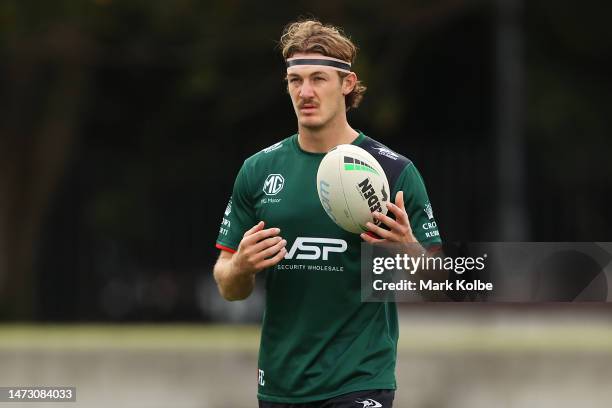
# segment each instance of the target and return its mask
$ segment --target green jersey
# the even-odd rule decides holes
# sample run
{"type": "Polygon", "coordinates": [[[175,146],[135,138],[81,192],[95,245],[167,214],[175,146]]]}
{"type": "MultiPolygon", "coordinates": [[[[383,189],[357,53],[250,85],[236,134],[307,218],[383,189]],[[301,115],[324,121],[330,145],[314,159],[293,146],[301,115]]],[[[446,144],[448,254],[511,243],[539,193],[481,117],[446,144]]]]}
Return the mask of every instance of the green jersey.
{"type": "MultiPolygon", "coordinates": [[[[283,238],[287,240],[287,254],[280,263],[266,271],[266,301],[263,321],[258,367],[258,398],[265,401],[291,403],[300,403],[325,399],[350,392],[373,389],[396,389],[395,368],[398,333],[397,309],[395,303],[361,303],[360,257],[361,239],[359,235],[342,230],[327,215],[318,198],[316,182],[317,171],[324,154],[306,152],[300,148],[296,134],[257,153],[246,160],[238,174],[230,201],[226,208],[217,242],[217,248],[235,252],[245,232],[262,219],[267,227],[279,227],[283,238]]],[[[440,244],[440,238],[422,178],[412,162],[372,139],[360,133],[353,144],[365,149],[377,159],[385,171],[394,198],[397,191],[404,190],[405,204],[415,237],[424,245],[440,244]]]]}

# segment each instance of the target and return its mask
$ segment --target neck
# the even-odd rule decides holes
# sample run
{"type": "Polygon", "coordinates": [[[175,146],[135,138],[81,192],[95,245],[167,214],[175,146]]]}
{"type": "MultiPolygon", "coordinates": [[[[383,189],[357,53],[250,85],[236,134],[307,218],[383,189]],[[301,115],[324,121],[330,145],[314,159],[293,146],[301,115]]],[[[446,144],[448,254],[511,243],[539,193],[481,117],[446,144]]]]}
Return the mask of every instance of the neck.
{"type": "Polygon", "coordinates": [[[298,141],[301,148],[305,151],[313,153],[326,153],[335,147],[341,144],[351,144],[360,133],[351,128],[347,121],[345,120],[337,124],[329,124],[321,128],[308,128],[298,125],[298,141]]]}

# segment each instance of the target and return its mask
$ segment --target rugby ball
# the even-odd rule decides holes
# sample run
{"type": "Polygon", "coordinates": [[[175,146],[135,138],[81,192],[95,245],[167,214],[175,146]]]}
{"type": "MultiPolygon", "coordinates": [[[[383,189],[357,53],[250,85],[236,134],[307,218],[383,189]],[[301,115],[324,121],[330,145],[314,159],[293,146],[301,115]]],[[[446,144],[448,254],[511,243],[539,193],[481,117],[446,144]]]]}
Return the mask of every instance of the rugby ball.
{"type": "Polygon", "coordinates": [[[337,225],[347,231],[354,233],[368,232],[366,225],[368,221],[378,225],[380,221],[373,219],[372,212],[378,211],[386,215],[390,194],[388,181],[382,167],[374,157],[365,150],[357,146],[345,144],[336,147],[326,154],[319,165],[316,182],[319,199],[326,213],[337,225]]]}

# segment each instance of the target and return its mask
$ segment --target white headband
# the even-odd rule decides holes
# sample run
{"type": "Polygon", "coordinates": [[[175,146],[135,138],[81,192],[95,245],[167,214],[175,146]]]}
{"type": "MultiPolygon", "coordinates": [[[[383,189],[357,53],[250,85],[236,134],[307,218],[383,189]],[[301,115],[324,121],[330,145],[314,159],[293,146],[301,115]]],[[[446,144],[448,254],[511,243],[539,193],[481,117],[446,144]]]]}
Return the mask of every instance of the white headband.
{"type": "Polygon", "coordinates": [[[345,73],[351,73],[351,63],[338,59],[330,57],[318,55],[315,57],[300,57],[288,58],[286,61],[287,71],[288,73],[290,69],[294,68],[306,66],[324,66],[332,68],[345,73]]]}

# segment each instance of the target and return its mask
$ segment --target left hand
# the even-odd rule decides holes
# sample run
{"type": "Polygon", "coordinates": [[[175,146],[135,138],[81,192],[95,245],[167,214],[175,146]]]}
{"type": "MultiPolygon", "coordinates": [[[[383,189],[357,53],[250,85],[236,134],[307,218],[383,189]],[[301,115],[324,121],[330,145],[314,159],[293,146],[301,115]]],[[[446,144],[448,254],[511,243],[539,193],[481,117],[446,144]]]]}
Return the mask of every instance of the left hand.
{"type": "Polygon", "coordinates": [[[395,220],[379,212],[373,212],[373,217],[391,229],[387,230],[370,222],[366,223],[366,227],[380,238],[376,238],[366,233],[359,234],[363,240],[369,243],[373,244],[389,242],[409,244],[418,242],[413,234],[408,215],[405,209],[404,202],[403,191],[399,191],[396,195],[395,204],[390,202],[386,204],[388,209],[395,216],[395,220]]]}

